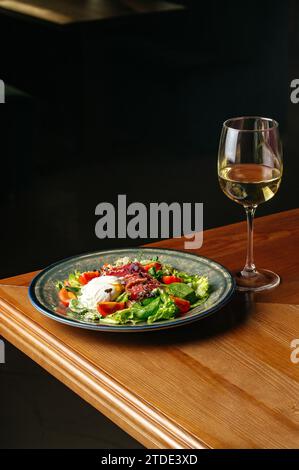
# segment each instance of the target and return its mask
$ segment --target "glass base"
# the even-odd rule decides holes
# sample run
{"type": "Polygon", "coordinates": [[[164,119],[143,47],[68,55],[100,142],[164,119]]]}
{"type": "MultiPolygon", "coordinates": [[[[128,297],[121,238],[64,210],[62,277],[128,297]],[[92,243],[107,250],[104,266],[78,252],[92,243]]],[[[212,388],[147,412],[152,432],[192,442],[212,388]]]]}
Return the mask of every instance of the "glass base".
{"type": "Polygon", "coordinates": [[[262,269],[251,273],[244,273],[244,271],[234,273],[234,277],[236,281],[236,289],[239,291],[261,291],[274,288],[280,284],[280,277],[275,273],[271,271],[262,269]]]}

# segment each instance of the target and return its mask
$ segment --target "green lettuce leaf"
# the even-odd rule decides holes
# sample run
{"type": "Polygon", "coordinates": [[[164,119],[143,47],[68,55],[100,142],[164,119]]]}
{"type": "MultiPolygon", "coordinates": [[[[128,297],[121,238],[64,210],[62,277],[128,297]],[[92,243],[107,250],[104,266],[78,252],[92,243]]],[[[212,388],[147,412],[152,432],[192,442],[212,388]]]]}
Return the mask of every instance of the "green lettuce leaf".
{"type": "Polygon", "coordinates": [[[70,287],[75,288],[82,288],[82,284],[79,282],[79,278],[81,274],[81,272],[79,271],[75,271],[69,275],[68,282],[70,286],[70,287]]]}
{"type": "Polygon", "coordinates": [[[101,323],[114,324],[123,324],[131,322],[131,323],[135,323],[133,316],[133,312],[131,308],[127,308],[127,309],[120,310],[116,312],[113,314],[101,318],[101,323]]]}
{"type": "Polygon", "coordinates": [[[175,296],[173,297],[178,297],[190,301],[190,303],[194,303],[196,301],[197,297],[195,293],[194,289],[187,284],[183,283],[173,283],[169,285],[168,284],[167,290],[168,294],[175,296]]]}
{"type": "Polygon", "coordinates": [[[163,292],[159,292],[159,296],[152,298],[145,299],[144,301],[135,303],[129,308],[118,311],[104,318],[100,318],[102,323],[113,324],[123,324],[130,323],[135,324],[142,321],[146,321],[149,323],[153,323],[154,321],[163,320],[174,318],[178,310],[175,304],[167,294],[163,292]]]}
{"type": "Polygon", "coordinates": [[[82,306],[78,300],[76,299],[71,299],[69,303],[69,309],[74,312],[80,314],[84,314],[88,312],[88,309],[82,306]]]}
{"type": "Polygon", "coordinates": [[[162,293],[160,297],[160,303],[159,307],[156,312],[148,317],[147,322],[150,323],[161,320],[167,320],[175,318],[176,315],[178,311],[178,309],[174,302],[166,293],[162,293]]]}
{"type": "Polygon", "coordinates": [[[125,291],[119,295],[115,300],[117,302],[127,302],[129,299],[129,294],[125,291]]]}
{"type": "Polygon", "coordinates": [[[192,285],[192,286],[195,291],[196,297],[200,299],[204,297],[208,294],[209,288],[209,284],[207,276],[198,276],[193,280],[192,285]]]}

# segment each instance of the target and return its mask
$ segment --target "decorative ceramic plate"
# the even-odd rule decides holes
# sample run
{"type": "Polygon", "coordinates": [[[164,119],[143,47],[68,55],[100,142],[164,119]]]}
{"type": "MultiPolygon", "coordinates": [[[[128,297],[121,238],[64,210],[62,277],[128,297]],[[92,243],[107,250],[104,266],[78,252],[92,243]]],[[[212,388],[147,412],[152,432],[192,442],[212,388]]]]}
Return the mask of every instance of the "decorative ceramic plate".
{"type": "Polygon", "coordinates": [[[154,330],[174,327],[187,324],[210,315],[227,303],[234,291],[235,285],[233,278],[226,268],[210,259],[192,254],[173,250],[157,248],[130,248],[96,252],[80,255],[66,259],[51,265],[36,276],[29,287],[29,295],[31,303],[43,314],[57,321],[80,328],[104,331],[127,332],[154,330]],[[78,270],[82,272],[92,270],[106,263],[114,263],[119,257],[139,258],[141,254],[146,258],[158,256],[162,263],[170,264],[179,270],[194,274],[208,275],[210,287],[210,295],[205,303],[192,309],[183,316],[170,320],[159,321],[151,324],[141,322],[135,325],[114,325],[102,324],[97,321],[80,320],[80,317],[68,311],[62,312],[59,306],[59,302],[55,284],[57,280],[62,280],[68,277],[69,273],[78,270]]]}

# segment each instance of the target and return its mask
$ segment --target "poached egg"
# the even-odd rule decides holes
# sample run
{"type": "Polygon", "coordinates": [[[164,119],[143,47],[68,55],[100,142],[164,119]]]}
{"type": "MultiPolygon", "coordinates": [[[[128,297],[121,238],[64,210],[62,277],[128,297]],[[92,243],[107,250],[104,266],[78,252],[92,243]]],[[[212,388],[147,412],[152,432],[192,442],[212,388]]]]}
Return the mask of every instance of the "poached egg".
{"type": "Polygon", "coordinates": [[[99,302],[112,301],[116,299],[124,289],[122,279],[116,276],[101,276],[93,279],[86,284],[82,287],[80,297],[79,295],[78,300],[82,306],[86,308],[91,310],[96,309],[99,302]]]}

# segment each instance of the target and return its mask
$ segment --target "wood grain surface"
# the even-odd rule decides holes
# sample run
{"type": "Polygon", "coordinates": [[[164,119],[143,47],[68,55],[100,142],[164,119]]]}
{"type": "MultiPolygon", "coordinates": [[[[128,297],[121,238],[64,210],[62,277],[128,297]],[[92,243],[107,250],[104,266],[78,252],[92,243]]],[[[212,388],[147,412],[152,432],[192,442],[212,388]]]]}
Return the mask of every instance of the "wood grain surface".
{"type": "MultiPolygon", "coordinates": [[[[291,341],[299,337],[299,209],[256,219],[255,249],[257,265],[276,270],[282,277],[282,284],[271,292],[255,294],[236,294],[231,302],[214,316],[182,328],[152,333],[122,334],[85,331],[61,324],[43,316],[30,305],[26,289],[34,273],[2,280],[0,290],[0,334],[147,447],[172,448],[299,448],[299,364],[291,363],[291,341]]],[[[197,253],[213,258],[232,270],[243,265],[245,253],[245,224],[241,223],[206,231],[203,246],[197,253]]],[[[172,239],[153,245],[183,249],[183,239],[172,239]]]]}
{"type": "Polygon", "coordinates": [[[172,4],[169,2],[156,0],[100,0],[96,1],[86,0],[0,0],[0,9],[19,14],[62,25],[79,22],[104,20],[128,15],[144,13],[151,13],[183,9],[178,5],[172,4]]]}

